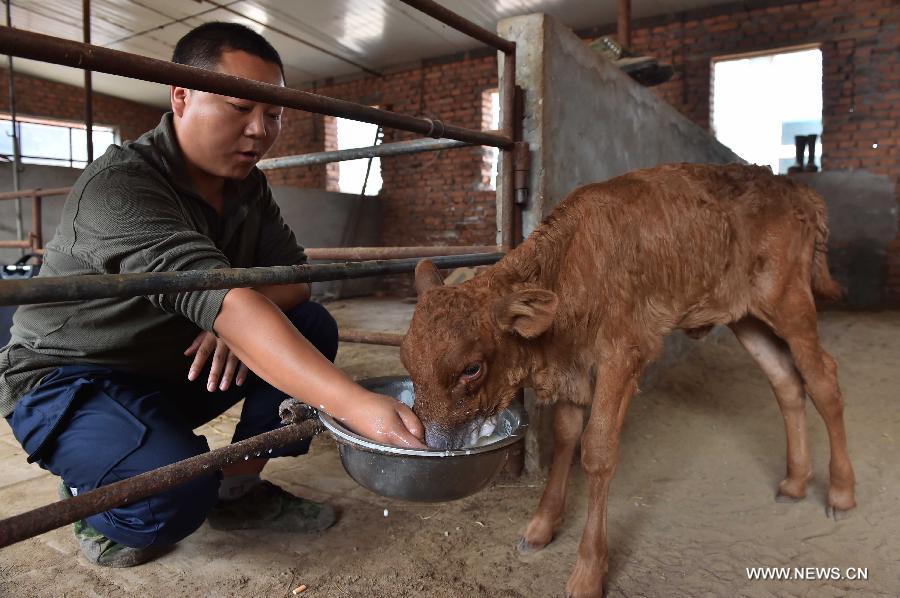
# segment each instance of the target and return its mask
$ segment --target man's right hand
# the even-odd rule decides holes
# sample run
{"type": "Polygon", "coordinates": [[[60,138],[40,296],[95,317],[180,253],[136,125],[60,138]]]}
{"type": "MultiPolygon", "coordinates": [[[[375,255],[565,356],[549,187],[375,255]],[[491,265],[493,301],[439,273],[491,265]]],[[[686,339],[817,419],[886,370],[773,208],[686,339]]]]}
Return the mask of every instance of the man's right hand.
{"type": "Polygon", "coordinates": [[[262,294],[250,288],[234,288],[227,293],[214,324],[215,331],[234,354],[258,376],[287,395],[325,411],[358,433],[378,442],[404,448],[425,449],[423,425],[410,409],[392,398],[374,393],[360,387],[326,358],[300,334],[275,304],[262,294]]]}
{"type": "Polygon", "coordinates": [[[428,449],[424,442],[424,429],[420,421],[410,408],[404,404],[390,397],[366,391],[364,395],[348,404],[350,412],[345,415],[332,415],[346,426],[358,434],[380,443],[402,448],[419,449],[428,449]]]}

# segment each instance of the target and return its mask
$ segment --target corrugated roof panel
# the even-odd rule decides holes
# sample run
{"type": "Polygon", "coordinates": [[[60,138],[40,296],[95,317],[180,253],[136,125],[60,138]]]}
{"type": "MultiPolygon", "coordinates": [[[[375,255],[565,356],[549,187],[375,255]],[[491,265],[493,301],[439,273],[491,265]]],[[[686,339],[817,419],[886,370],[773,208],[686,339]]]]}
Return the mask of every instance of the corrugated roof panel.
{"type": "MultiPolygon", "coordinates": [[[[92,0],[92,41],[96,44],[161,59],[168,59],[177,40],[194,26],[213,20],[241,22],[261,32],[282,54],[289,85],[299,86],[315,80],[361,72],[361,67],[373,70],[481,47],[481,43],[439,22],[397,0],[219,0],[92,0]]],[[[615,22],[618,3],[581,0],[442,0],[442,5],[491,31],[501,18],[537,12],[547,12],[574,30],[615,22]]],[[[69,0],[15,0],[11,10],[14,27],[75,40],[82,40],[80,3],[69,0]]],[[[165,106],[169,100],[163,86],[145,86],[97,73],[93,78],[96,91],[165,106]]],[[[633,0],[632,15],[636,18],[722,3],[732,0],[633,0]]],[[[39,63],[21,61],[23,71],[50,78],[80,81],[80,74],[62,76],[59,68],[42,67],[39,63]]]]}

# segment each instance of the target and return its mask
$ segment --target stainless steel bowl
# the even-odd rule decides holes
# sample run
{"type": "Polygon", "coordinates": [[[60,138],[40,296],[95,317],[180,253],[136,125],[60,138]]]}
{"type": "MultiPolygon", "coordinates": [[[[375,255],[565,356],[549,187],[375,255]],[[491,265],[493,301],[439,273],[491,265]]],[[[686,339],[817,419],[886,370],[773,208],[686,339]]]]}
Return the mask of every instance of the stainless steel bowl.
{"type": "MultiPolygon", "coordinates": [[[[441,502],[459,499],[471,495],[484,487],[502,469],[512,445],[524,438],[527,422],[526,412],[520,405],[514,404],[499,414],[496,432],[501,438],[490,444],[474,448],[447,451],[402,449],[377,443],[356,434],[325,413],[320,413],[321,421],[338,443],[341,460],[346,472],[359,484],[382,496],[416,502],[441,502]]],[[[368,379],[359,383],[364,387],[375,392],[393,397],[412,407],[414,403],[414,392],[410,377],[393,376],[368,379]]]]}

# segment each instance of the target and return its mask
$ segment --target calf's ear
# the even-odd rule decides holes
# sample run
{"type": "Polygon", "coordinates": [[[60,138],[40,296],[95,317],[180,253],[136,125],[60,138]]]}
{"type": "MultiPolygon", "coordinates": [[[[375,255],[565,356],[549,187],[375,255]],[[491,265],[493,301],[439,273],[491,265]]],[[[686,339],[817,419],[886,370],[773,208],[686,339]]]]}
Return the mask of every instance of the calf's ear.
{"type": "Polygon", "coordinates": [[[541,335],[549,328],[556,314],[559,301],[557,295],[550,291],[542,289],[524,289],[507,294],[496,302],[493,307],[494,318],[501,330],[508,332],[514,332],[526,338],[532,339],[541,335]]]}
{"type": "Polygon", "coordinates": [[[423,259],[416,264],[414,286],[418,295],[422,295],[426,291],[437,286],[442,286],[443,282],[439,272],[431,260],[423,259]]]}

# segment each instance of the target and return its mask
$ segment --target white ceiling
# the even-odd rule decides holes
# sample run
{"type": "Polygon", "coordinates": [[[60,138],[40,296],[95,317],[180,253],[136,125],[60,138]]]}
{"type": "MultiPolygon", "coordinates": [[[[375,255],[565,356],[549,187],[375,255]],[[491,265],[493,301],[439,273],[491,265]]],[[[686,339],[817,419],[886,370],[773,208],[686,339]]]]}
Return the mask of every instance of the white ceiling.
{"type": "MultiPolygon", "coordinates": [[[[166,60],[170,58],[175,42],[190,29],[210,20],[241,22],[266,36],[283,57],[288,85],[298,87],[315,80],[362,72],[363,68],[377,71],[389,66],[479,48],[482,44],[395,0],[91,0],[91,42],[97,45],[166,60]]],[[[443,6],[492,31],[498,19],[537,12],[549,13],[574,30],[615,22],[618,0],[441,0],[443,6]]],[[[13,27],[75,40],[82,41],[81,3],[76,0],[12,0],[11,15],[13,27]]],[[[164,86],[97,73],[92,77],[95,91],[162,107],[168,104],[168,93],[164,86]]],[[[723,3],[731,0],[632,0],[632,19],[642,18],[723,3]]],[[[15,70],[81,87],[84,78],[80,70],[16,58],[15,70]]]]}

